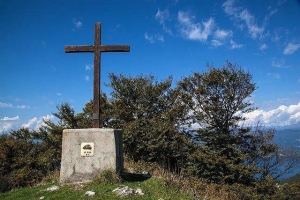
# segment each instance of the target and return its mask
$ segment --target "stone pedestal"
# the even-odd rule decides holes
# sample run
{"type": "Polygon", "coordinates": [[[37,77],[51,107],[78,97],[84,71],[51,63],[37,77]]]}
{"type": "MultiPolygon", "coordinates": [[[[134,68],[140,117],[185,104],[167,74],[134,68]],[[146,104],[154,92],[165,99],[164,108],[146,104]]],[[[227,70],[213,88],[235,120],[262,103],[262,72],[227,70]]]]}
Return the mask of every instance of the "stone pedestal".
{"type": "Polygon", "coordinates": [[[118,173],[123,172],[123,162],[122,139],[122,134],[121,130],[112,129],[96,128],[89,129],[67,129],[63,131],[62,146],[62,154],[60,176],[60,184],[79,182],[83,182],[92,180],[96,175],[100,173],[104,170],[112,170],[118,173]]]}

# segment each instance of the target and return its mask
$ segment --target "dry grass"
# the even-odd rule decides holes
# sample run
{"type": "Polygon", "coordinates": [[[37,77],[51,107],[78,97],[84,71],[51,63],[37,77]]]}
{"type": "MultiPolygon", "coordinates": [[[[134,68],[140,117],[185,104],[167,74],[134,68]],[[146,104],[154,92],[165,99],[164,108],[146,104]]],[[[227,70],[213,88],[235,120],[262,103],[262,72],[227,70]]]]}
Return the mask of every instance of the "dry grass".
{"type": "Polygon", "coordinates": [[[186,194],[191,195],[196,199],[204,199],[209,200],[207,199],[222,200],[240,200],[242,195],[235,193],[237,192],[230,190],[229,186],[217,184],[207,183],[196,178],[190,177],[186,177],[182,175],[178,175],[170,172],[161,168],[158,164],[138,162],[136,163],[129,161],[125,161],[125,167],[129,173],[133,171],[137,173],[148,173],[152,176],[154,176],[162,178],[166,187],[170,188],[174,188],[186,194]]]}

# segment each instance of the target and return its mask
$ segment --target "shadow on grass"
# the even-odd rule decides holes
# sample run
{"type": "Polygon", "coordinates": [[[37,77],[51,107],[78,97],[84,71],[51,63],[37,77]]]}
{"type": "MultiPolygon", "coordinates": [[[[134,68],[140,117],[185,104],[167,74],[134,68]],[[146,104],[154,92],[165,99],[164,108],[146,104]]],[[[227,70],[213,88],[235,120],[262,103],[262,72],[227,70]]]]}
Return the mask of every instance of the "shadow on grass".
{"type": "Polygon", "coordinates": [[[125,173],[121,174],[121,178],[125,181],[130,182],[141,182],[147,180],[151,178],[151,175],[147,174],[143,174],[131,173],[123,172],[125,173]]]}

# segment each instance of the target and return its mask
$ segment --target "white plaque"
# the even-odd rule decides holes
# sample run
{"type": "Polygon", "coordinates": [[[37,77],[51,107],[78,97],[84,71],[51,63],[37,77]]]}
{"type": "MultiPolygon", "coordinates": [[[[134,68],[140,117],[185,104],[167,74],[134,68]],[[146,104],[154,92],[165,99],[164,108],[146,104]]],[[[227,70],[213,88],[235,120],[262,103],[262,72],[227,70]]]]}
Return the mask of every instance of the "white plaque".
{"type": "Polygon", "coordinates": [[[81,144],[81,156],[88,157],[94,156],[94,143],[88,142],[84,142],[82,143],[81,144]]]}

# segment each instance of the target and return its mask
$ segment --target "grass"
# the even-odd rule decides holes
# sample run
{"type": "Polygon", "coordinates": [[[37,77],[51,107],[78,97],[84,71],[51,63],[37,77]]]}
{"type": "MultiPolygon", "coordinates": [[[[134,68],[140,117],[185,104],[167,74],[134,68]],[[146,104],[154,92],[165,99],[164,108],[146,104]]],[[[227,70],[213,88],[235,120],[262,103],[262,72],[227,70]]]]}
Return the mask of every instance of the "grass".
{"type": "Polygon", "coordinates": [[[135,199],[156,200],[161,199],[165,200],[172,199],[182,199],[187,200],[192,199],[192,197],[179,191],[174,188],[167,187],[164,183],[163,179],[157,177],[145,178],[144,176],[136,174],[127,174],[123,179],[123,181],[110,181],[112,180],[105,181],[97,179],[90,183],[81,184],[65,185],[61,187],[55,191],[46,191],[46,189],[54,185],[58,185],[58,182],[34,187],[30,187],[17,189],[4,193],[0,194],[0,199],[5,200],[15,200],[42,199],[47,200],[50,199],[68,199],[72,200],[85,199],[106,199],[110,200],[125,199],[135,199]],[[121,185],[125,185],[129,187],[135,189],[140,187],[145,195],[134,195],[121,198],[111,191],[121,185]],[[95,191],[95,196],[91,197],[85,195],[86,191],[95,191]]]}
{"type": "Polygon", "coordinates": [[[299,174],[292,179],[296,184],[281,183],[274,195],[266,195],[258,194],[255,188],[241,185],[230,185],[207,183],[203,182],[196,178],[190,177],[182,179],[182,178],[172,174],[169,174],[155,165],[138,163],[127,163],[127,172],[120,177],[111,171],[105,171],[99,174],[91,183],[66,185],[59,187],[59,189],[55,191],[47,191],[46,189],[52,186],[59,186],[58,180],[59,175],[58,171],[50,174],[44,178],[44,180],[35,187],[30,187],[15,189],[5,193],[0,193],[0,200],[12,200],[43,199],[47,200],[52,199],[77,199],[107,199],[109,200],[122,199],[169,200],[170,199],[178,200],[182,199],[186,200],[199,199],[229,200],[250,199],[300,199],[300,195],[299,174]],[[121,185],[124,185],[134,189],[140,188],[145,195],[135,195],[124,197],[119,197],[112,191],[121,185]],[[88,191],[94,191],[96,196],[90,197],[84,194],[88,191]],[[154,175],[151,177],[146,177],[142,174],[138,174],[145,171],[154,175]]]}

